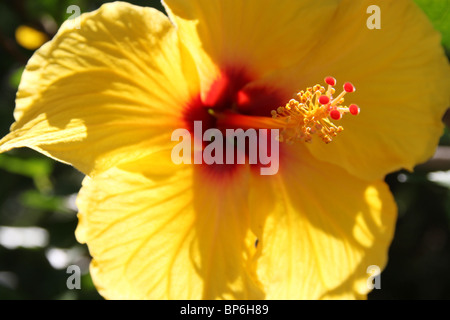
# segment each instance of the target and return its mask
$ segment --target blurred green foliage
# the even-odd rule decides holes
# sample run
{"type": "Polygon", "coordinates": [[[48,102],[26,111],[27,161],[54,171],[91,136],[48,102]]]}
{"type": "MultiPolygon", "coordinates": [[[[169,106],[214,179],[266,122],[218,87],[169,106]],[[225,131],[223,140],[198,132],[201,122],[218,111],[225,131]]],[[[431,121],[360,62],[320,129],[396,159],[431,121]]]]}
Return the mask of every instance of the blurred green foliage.
{"type": "Polygon", "coordinates": [[[429,18],[435,28],[441,32],[442,36],[442,43],[448,53],[450,53],[450,0],[414,0],[423,10],[429,18]]]}
{"type": "MultiPolygon", "coordinates": [[[[80,187],[83,176],[72,167],[58,163],[31,150],[21,149],[0,155],[0,227],[39,227],[48,234],[48,242],[38,247],[8,247],[0,245],[0,299],[101,299],[92,283],[88,270],[89,254],[86,246],[78,244],[74,235],[77,222],[74,198],[80,187]],[[66,264],[77,264],[82,268],[83,276],[80,290],[68,290],[66,284],[67,277],[66,264]],[[59,254],[65,257],[65,264],[56,266],[53,258],[59,254]]],[[[429,171],[423,169],[415,172],[396,172],[386,178],[398,204],[399,214],[395,237],[389,253],[389,262],[381,277],[381,290],[375,290],[369,295],[369,299],[450,299],[450,217],[450,180],[437,183],[429,180],[429,171]]],[[[78,5],[82,12],[92,11],[107,1],[69,0],[3,0],[0,4],[0,67],[2,71],[0,81],[0,136],[4,136],[13,122],[14,99],[24,66],[34,52],[21,48],[15,41],[14,32],[19,25],[28,25],[47,34],[51,39],[63,21],[72,14],[65,11],[71,5],[78,5]]],[[[435,27],[443,32],[443,44],[450,48],[450,0],[415,0],[433,21],[435,27]]],[[[131,3],[163,9],[159,1],[153,0],[131,1],[131,3]]],[[[440,144],[450,145],[450,132],[447,127],[440,144]]]]}

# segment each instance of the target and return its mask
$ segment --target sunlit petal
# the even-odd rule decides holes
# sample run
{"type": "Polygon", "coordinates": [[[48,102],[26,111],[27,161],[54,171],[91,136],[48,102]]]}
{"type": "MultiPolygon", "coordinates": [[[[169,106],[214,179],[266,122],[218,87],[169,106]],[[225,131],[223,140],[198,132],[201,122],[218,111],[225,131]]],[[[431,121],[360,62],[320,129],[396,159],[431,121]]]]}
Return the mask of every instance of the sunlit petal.
{"type": "MultiPolygon", "coordinates": [[[[350,80],[357,88],[356,93],[348,97],[348,103],[356,103],[362,108],[358,119],[345,118],[340,122],[345,130],[336,142],[329,145],[315,143],[309,146],[312,153],[318,158],[343,167],[350,173],[369,180],[380,179],[387,173],[402,168],[412,169],[417,163],[423,162],[432,155],[443,128],[440,119],[450,103],[450,69],[440,43],[440,37],[421,10],[411,1],[350,1],[258,1],[196,1],[165,0],[170,14],[177,25],[181,39],[193,53],[195,61],[209,60],[211,64],[244,66],[256,74],[256,81],[248,87],[271,87],[291,95],[317,83],[322,84],[324,77],[331,75],[337,78],[339,86],[350,80]],[[381,13],[381,29],[369,29],[366,24],[371,14],[366,11],[372,5],[378,5],[381,13]]],[[[207,70],[199,69],[203,79],[208,79],[207,70]]]]}
{"type": "Polygon", "coordinates": [[[249,213],[245,209],[248,190],[248,176],[244,167],[228,180],[217,180],[213,174],[205,176],[190,166],[175,166],[170,159],[170,154],[162,153],[121,168],[113,168],[85,181],[78,199],[80,222],[76,233],[79,241],[87,243],[93,259],[91,270],[94,282],[103,296],[112,299],[233,299],[255,299],[265,297],[258,284],[252,261],[255,237],[249,230],[249,213]]]}
{"type": "Polygon", "coordinates": [[[259,279],[262,283],[269,299],[363,298],[370,291],[367,285],[367,268],[372,265],[376,265],[382,270],[387,262],[387,250],[393,237],[396,215],[396,206],[387,186],[382,182],[369,183],[351,176],[339,167],[315,160],[307,151],[290,148],[284,158],[285,163],[275,179],[254,175],[250,197],[250,210],[255,213],[255,223],[266,219],[263,225],[253,224],[253,230],[259,236],[257,268],[259,279]]]}
{"type": "Polygon", "coordinates": [[[65,23],[54,39],[38,50],[28,63],[21,82],[17,96],[15,114],[16,123],[11,127],[11,133],[0,142],[0,152],[14,148],[27,146],[59,160],[72,164],[85,173],[90,174],[94,170],[105,169],[117,163],[159,150],[170,138],[171,131],[180,126],[178,119],[182,101],[187,101],[198,82],[196,73],[185,67],[188,56],[180,46],[175,30],[165,15],[155,10],[118,2],[102,6],[99,10],[81,16],[80,29],[73,28],[72,24],[65,23]]]}

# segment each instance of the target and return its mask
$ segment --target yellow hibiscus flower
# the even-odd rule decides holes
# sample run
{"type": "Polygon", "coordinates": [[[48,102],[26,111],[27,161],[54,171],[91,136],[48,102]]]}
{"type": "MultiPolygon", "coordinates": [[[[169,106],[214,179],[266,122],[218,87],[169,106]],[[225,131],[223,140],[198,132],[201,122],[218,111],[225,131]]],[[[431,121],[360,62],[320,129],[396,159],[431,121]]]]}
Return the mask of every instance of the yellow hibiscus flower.
{"type": "Polygon", "coordinates": [[[411,1],[291,0],[165,0],[168,17],[156,10],[115,1],[80,17],[80,30],[64,24],[54,39],[39,49],[30,60],[23,75],[16,101],[15,120],[10,133],[0,141],[0,153],[19,147],[29,147],[57,160],[73,165],[87,176],[78,197],[79,223],[76,233],[78,241],[87,244],[93,258],[91,272],[95,285],[104,297],[115,299],[283,299],[362,298],[369,292],[367,268],[372,265],[384,268],[396,218],[396,207],[387,185],[383,181],[385,174],[401,168],[411,169],[431,156],[442,131],[441,118],[449,103],[450,69],[439,43],[440,38],[422,13],[411,1]],[[322,81],[329,74],[341,81],[351,81],[357,88],[351,100],[363,109],[358,118],[345,117],[338,122],[345,130],[329,144],[320,141],[280,143],[279,173],[271,176],[260,175],[257,165],[177,165],[172,162],[171,152],[177,142],[171,141],[172,132],[180,127],[192,130],[193,121],[202,121],[204,128],[225,127],[238,123],[249,128],[279,123],[277,107],[284,105],[299,91],[322,81]],[[367,7],[376,4],[381,9],[381,29],[367,29],[367,7]]]}

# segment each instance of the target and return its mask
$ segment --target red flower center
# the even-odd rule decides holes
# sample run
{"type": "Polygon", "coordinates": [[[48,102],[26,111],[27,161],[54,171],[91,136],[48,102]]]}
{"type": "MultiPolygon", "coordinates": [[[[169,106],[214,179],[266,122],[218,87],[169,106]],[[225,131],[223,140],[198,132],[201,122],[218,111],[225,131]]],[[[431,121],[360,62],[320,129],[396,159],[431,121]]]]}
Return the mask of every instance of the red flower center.
{"type": "MultiPolygon", "coordinates": [[[[287,99],[286,95],[281,93],[282,91],[276,88],[257,86],[253,85],[254,78],[241,69],[227,69],[222,72],[220,77],[214,81],[204,100],[198,95],[187,104],[183,117],[186,124],[186,128],[190,131],[192,136],[194,136],[194,121],[201,121],[202,125],[202,136],[205,131],[212,128],[219,129],[222,133],[224,138],[223,155],[223,164],[201,165],[207,170],[211,170],[215,172],[228,172],[235,169],[238,157],[244,157],[249,160],[250,153],[256,150],[249,147],[248,142],[243,150],[233,145],[235,161],[231,164],[226,164],[226,144],[232,143],[227,138],[226,129],[252,129],[251,126],[243,128],[225,124],[228,121],[218,121],[218,118],[225,119],[237,114],[239,115],[271,117],[271,112],[275,106],[283,105],[287,99]]],[[[260,147],[266,149],[269,157],[271,148],[270,141],[270,129],[268,133],[267,143],[262,145],[258,142],[257,151],[260,147]]],[[[256,169],[263,165],[258,157],[258,162],[251,166],[256,169]]],[[[202,141],[204,147],[211,143],[202,141]]],[[[260,131],[256,130],[259,142],[260,131]]],[[[248,160],[244,163],[250,163],[248,160]]]]}

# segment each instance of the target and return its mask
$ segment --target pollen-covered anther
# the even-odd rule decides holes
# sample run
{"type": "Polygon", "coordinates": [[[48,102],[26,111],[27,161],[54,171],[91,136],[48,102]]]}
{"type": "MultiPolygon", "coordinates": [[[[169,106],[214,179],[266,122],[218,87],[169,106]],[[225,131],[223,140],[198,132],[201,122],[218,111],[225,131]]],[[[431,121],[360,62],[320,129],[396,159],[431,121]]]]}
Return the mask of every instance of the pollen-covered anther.
{"type": "Polygon", "coordinates": [[[353,84],[346,82],[343,86],[343,91],[334,98],[336,79],[332,77],[326,77],[325,82],[329,87],[326,89],[318,84],[303,91],[297,92],[297,99],[291,99],[284,107],[280,107],[272,111],[272,118],[280,120],[283,125],[280,135],[280,141],[291,143],[298,141],[311,142],[314,135],[318,136],[326,143],[330,143],[337,134],[343,131],[343,127],[335,125],[332,121],[340,121],[346,113],[357,115],[360,113],[360,109],[356,104],[352,104],[348,107],[342,106],[345,94],[353,92],[356,90],[353,84]]]}

